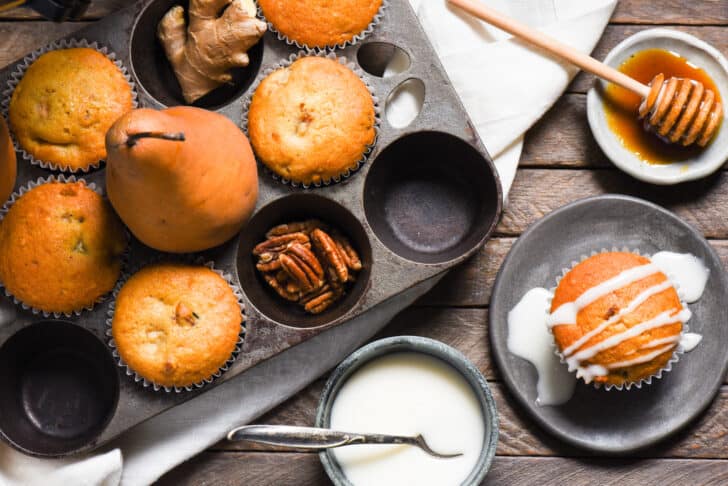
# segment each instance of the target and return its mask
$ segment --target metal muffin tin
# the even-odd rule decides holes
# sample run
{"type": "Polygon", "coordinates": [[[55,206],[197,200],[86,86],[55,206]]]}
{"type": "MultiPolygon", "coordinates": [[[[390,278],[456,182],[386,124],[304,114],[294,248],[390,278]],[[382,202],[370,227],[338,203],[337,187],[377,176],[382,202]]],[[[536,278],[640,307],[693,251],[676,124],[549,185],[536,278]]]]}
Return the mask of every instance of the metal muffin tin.
{"type": "MultiPolygon", "coordinates": [[[[260,169],[260,194],[255,213],[238,238],[199,255],[223,271],[231,273],[242,288],[246,307],[245,337],[241,354],[221,377],[199,389],[177,393],[152,390],[134,382],[113,359],[105,331],[109,299],[80,315],[57,322],[18,308],[18,319],[0,329],[0,437],[18,449],[37,456],[63,456],[92,450],[139,423],[232,378],[263,361],[327,329],[343,323],[411,287],[464,261],[484,244],[500,218],[502,193],[497,173],[407,0],[389,0],[382,20],[365,40],[335,52],[366,70],[365,79],[384,106],[398,86],[414,78],[423,81],[426,93],[421,112],[409,126],[395,130],[383,114],[377,143],[365,165],[343,182],[311,190],[287,186],[260,169]],[[278,298],[256,272],[251,250],[272,225],[313,216],[338,227],[353,240],[365,266],[345,298],[320,316],[312,316],[278,298]],[[380,77],[395,49],[402,49],[410,58],[409,70],[391,77],[380,77]]],[[[105,45],[129,68],[138,89],[140,106],[159,108],[182,104],[179,87],[155,37],[157,22],[176,0],[140,2],[68,36],[105,45]]],[[[241,123],[244,95],[266,67],[275,65],[299,51],[269,33],[251,52],[251,67],[236,72],[234,84],[218,89],[197,103],[241,123]]],[[[19,160],[18,187],[51,173],[19,160]]],[[[133,239],[130,251],[131,266],[160,255],[133,239]]],[[[103,187],[106,173],[103,167],[82,177],[103,187]]],[[[16,69],[15,62],[0,71],[0,86],[5,86],[10,73],[16,69]]]]}

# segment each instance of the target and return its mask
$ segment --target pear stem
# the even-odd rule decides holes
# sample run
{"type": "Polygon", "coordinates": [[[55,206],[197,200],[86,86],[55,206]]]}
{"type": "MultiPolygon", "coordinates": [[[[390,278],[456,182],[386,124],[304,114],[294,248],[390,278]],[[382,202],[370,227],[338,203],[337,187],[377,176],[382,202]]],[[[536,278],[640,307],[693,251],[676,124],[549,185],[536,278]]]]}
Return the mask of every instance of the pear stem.
{"type": "Polygon", "coordinates": [[[138,133],[129,135],[126,141],[126,145],[131,148],[137,144],[139,140],[146,138],[153,138],[172,141],[185,141],[185,134],[182,132],[175,133],[153,132],[142,132],[138,133]]]}

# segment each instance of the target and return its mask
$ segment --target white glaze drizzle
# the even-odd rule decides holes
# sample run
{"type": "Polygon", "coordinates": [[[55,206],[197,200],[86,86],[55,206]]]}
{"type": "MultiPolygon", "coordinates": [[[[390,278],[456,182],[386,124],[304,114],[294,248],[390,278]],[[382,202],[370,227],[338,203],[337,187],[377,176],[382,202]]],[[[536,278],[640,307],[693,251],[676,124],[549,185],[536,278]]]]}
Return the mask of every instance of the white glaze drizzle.
{"type": "Polygon", "coordinates": [[[543,334],[541,328],[546,329],[561,325],[576,324],[578,312],[585,307],[608,294],[658,272],[666,274],[669,279],[645,290],[636,296],[627,306],[573,343],[563,351],[569,371],[576,371],[576,376],[583,379],[588,383],[598,376],[606,376],[610,370],[647,362],[679,345],[684,352],[689,352],[701,342],[702,336],[693,332],[652,340],[642,345],[639,349],[657,349],[645,355],[604,366],[595,364],[581,365],[583,361],[593,358],[599,353],[650,330],[679,322],[684,323],[690,319],[692,313],[688,308],[674,309],[662,313],[647,321],[639,323],[588,348],[579,350],[588,341],[636,310],[651,297],[677,285],[676,289],[683,300],[689,303],[695,302],[702,296],[709,276],[709,270],[702,261],[693,255],[668,252],[660,252],[653,255],[651,263],[627,269],[616,276],[585,291],[575,301],[563,304],[552,313],[548,313],[548,300],[554,296],[547,289],[535,288],[528,291],[508,315],[508,348],[512,353],[529,361],[536,367],[539,375],[537,404],[542,405],[554,405],[565,403],[572,395],[575,382],[564,380],[561,372],[564,368],[554,362],[554,345],[552,336],[543,334]],[[553,387],[562,382],[561,391],[553,387]],[[544,309],[544,314],[539,314],[539,309],[544,309]]]}
{"type": "Polygon", "coordinates": [[[600,298],[626,286],[632,283],[643,279],[660,271],[656,265],[651,263],[628,269],[613,277],[587,290],[583,293],[573,302],[564,303],[546,318],[549,326],[576,324],[578,312],[582,309],[600,298]]]}
{"type": "Polygon", "coordinates": [[[682,335],[680,341],[680,345],[683,349],[684,352],[689,352],[693,350],[702,340],[702,335],[695,333],[686,333],[682,335]]]}
{"type": "Polygon", "coordinates": [[[570,368],[575,369],[580,363],[593,357],[599,353],[616,346],[628,339],[638,336],[649,330],[664,326],[678,322],[685,323],[691,316],[691,311],[688,309],[683,309],[674,314],[677,308],[662,312],[648,321],[642,322],[631,327],[622,332],[610,336],[602,341],[580,351],[576,353],[566,361],[570,368]]]}
{"type": "Polygon", "coordinates": [[[660,355],[674,348],[675,344],[671,344],[656,350],[652,352],[630,360],[626,360],[614,363],[607,366],[608,369],[615,369],[627,367],[648,362],[660,355]]]}
{"type": "Polygon", "coordinates": [[[554,340],[547,327],[545,321],[552,293],[542,288],[535,288],[528,291],[508,314],[508,330],[507,347],[510,352],[532,363],[537,371],[538,375],[536,404],[541,405],[557,405],[567,402],[572,395],[576,382],[556,354],[554,340]]]}
{"type": "Polygon", "coordinates": [[[647,289],[636,296],[626,307],[622,309],[616,314],[595,328],[584,335],[563,351],[564,356],[569,356],[587,342],[605,330],[611,325],[619,321],[625,316],[634,311],[651,297],[672,287],[671,282],[665,281],[647,289]]]}
{"type": "Polygon", "coordinates": [[[678,292],[681,298],[688,303],[692,303],[698,300],[702,295],[709,277],[710,271],[700,259],[690,253],[682,254],[664,251],[657,253],[651,257],[652,262],[677,285],[678,292]]]}

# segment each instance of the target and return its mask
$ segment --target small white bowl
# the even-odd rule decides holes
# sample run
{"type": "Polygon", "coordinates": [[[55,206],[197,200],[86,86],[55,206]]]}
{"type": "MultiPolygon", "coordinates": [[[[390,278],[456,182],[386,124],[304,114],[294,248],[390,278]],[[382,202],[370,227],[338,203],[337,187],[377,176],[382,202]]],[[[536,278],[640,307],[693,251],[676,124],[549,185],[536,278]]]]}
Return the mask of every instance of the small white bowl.
{"type": "MultiPolygon", "coordinates": [[[[695,157],[686,161],[669,164],[648,164],[624,147],[613,131],[609,128],[604,111],[602,95],[608,83],[602,80],[597,80],[594,86],[589,90],[587,98],[587,111],[590,128],[601,149],[617,167],[636,178],[653,184],[666,185],[675,184],[704,177],[718,170],[728,158],[728,122],[723,121],[718,133],[710,144],[695,157]]],[[[642,31],[624,40],[609,53],[604,62],[613,67],[617,68],[633,54],[651,48],[658,48],[676,52],[704,70],[717,86],[724,106],[728,98],[728,61],[719,51],[707,43],[691,35],[676,30],[657,28],[642,31]]]]}

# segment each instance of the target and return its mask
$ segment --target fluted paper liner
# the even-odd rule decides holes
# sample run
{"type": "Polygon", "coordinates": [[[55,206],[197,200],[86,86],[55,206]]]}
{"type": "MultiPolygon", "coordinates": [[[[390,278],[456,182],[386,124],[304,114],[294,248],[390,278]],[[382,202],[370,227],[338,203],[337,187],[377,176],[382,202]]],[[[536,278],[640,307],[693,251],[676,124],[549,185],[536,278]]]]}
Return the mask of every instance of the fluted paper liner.
{"type": "MultiPolygon", "coordinates": [[[[597,389],[603,388],[608,391],[615,389],[620,391],[625,390],[629,390],[633,387],[640,389],[643,385],[650,385],[653,380],[660,379],[663,375],[671,370],[674,364],[678,362],[681,356],[685,352],[679,340],[677,345],[674,349],[673,354],[664,367],[654,374],[641,379],[637,382],[630,382],[617,385],[613,384],[604,384],[593,381],[590,383],[597,389]]],[[[651,256],[642,253],[637,249],[630,249],[625,247],[621,249],[614,247],[610,250],[603,248],[598,251],[593,251],[588,255],[581,255],[579,261],[572,261],[569,267],[564,267],[559,276],[556,277],[556,286],[551,289],[551,297],[548,304],[547,315],[550,313],[551,305],[555,289],[559,284],[562,278],[578,264],[593,256],[601,253],[616,252],[626,252],[649,258],[651,256]]],[[[554,339],[555,354],[559,357],[561,362],[566,366],[566,358],[557,347],[554,339]]],[[[688,323],[683,323],[680,334],[681,338],[689,329],[688,323]]],[[[666,275],[675,289],[679,297],[679,285],[672,279],[666,275]]],[[[683,308],[688,309],[687,303],[680,299],[680,302],[683,308]]],[[[553,328],[549,326],[549,332],[553,335],[553,328]]]]}
{"type": "Polygon", "coordinates": [[[349,46],[354,46],[369,36],[381,22],[388,7],[388,0],[383,0],[379,9],[372,20],[365,29],[350,39],[342,43],[320,47],[321,46],[308,46],[288,37],[279,31],[272,22],[266,18],[262,8],[258,4],[257,9],[258,17],[266,23],[269,31],[275,34],[278,40],[285,42],[288,46],[294,46],[300,49],[308,51],[310,53],[332,51],[338,49],[343,49],[349,46]]]}
{"type": "MultiPolygon", "coordinates": [[[[123,74],[131,89],[132,97],[132,108],[138,108],[138,96],[136,85],[124,64],[118,59],[115,53],[108,48],[100,45],[96,42],[89,42],[84,39],[62,39],[35,50],[17,63],[16,68],[11,74],[7,82],[7,88],[2,94],[2,100],[0,108],[4,117],[9,120],[9,110],[12,94],[30,66],[41,56],[46,53],[55,50],[84,47],[94,49],[103,54],[117,66],[123,74]]],[[[23,159],[30,163],[48,170],[75,173],[87,173],[98,169],[104,160],[100,160],[86,168],[75,169],[49,161],[37,159],[23,148],[15,136],[11,127],[10,131],[15,150],[20,153],[23,159]]]]}
{"type": "MultiPolygon", "coordinates": [[[[62,174],[57,176],[52,175],[44,178],[39,178],[34,181],[30,181],[13,193],[5,204],[0,209],[0,222],[5,217],[12,205],[26,193],[41,185],[54,182],[67,183],[83,182],[89,188],[103,197],[105,192],[94,183],[89,183],[85,179],[71,175],[72,176],[66,176],[62,174]]],[[[54,312],[50,312],[30,306],[17,298],[0,282],[0,286],[3,290],[5,295],[24,310],[29,310],[34,314],[39,314],[46,318],[53,316],[55,318],[78,316],[84,311],[90,311],[98,304],[104,302],[110,294],[110,291],[100,297],[93,303],[83,308],[75,310],[70,313],[54,312]]],[[[123,275],[124,269],[128,265],[130,236],[125,227],[126,248],[121,257],[121,265],[122,269],[120,275],[123,275]]]]}
{"type": "Polygon", "coordinates": [[[166,256],[159,256],[149,259],[135,267],[132,271],[124,274],[117,284],[112,294],[113,298],[107,313],[106,328],[107,343],[118,366],[124,369],[126,375],[132,377],[135,382],[146,388],[150,388],[155,391],[172,392],[179,393],[192,391],[211,383],[229,369],[241,352],[246,331],[245,318],[245,308],[242,291],[239,286],[235,284],[232,275],[215,268],[214,263],[191,255],[174,257],[166,256]],[[215,373],[201,381],[184,387],[169,387],[157,384],[141,376],[122,360],[112,333],[112,326],[116,302],[119,293],[128,280],[139,271],[148,266],[163,263],[174,263],[201,266],[207,267],[223,278],[227,282],[238,301],[241,312],[241,318],[240,329],[236,346],[228,359],[215,373]]]}
{"type": "Polygon", "coordinates": [[[374,139],[364,152],[361,158],[354,167],[348,169],[338,176],[332,179],[313,184],[305,184],[284,178],[272,171],[256,156],[263,170],[277,181],[295,188],[325,187],[345,180],[358,171],[360,167],[366,163],[378,141],[381,123],[381,114],[380,103],[375,91],[367,82],[365,73],[357,64],[342,56],[337,56],[335,52],[317,51],[300,51],[287,59],[267,68],[261,72],[243,99],[243,108],[242,129],[248,137],[248,115],[253,96],[264,79],[277,70],[291,66],[296,61],[305,57],[315,56],[335,60],[355,73],[365,85],[370,93],[374,105],[375,117],[374,127],[375,131],[374,139]]]}

